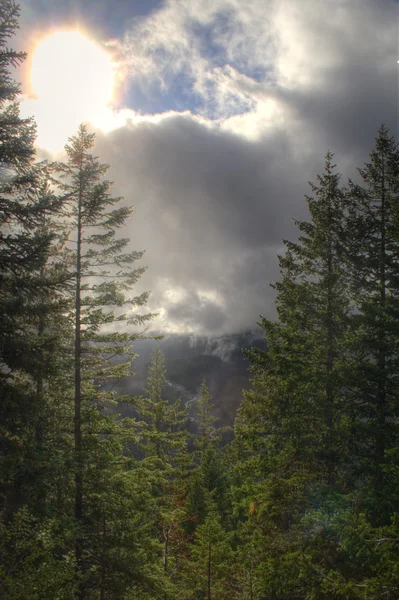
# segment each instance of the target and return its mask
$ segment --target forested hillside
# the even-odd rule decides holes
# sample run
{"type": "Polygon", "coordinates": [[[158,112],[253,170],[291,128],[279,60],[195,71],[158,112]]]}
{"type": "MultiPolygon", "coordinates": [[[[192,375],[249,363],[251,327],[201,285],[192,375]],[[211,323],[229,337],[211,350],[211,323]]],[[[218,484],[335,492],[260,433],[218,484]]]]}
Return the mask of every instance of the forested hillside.
{"type": "Polygon", "coordinates": [[[298,238],[284,241],[278,281],[272,283],[276,293],[277,320],[259,319],[264,342],[224,363],[210,341],[199,359],[186,340],[178,353],[170,344],[166,364],[159,335],[150,335],[155,314],[146,309],[149,293],[135,293],[135,285],[145,272],[144,249],[134,249],[120,231],[134,213],[121,198],[113,196],[106,165],[95,154],[95,137],[84,124],[65,145],[65,162],[36,162],[34,120],[19,117],[19,89],[12,72],[27,56],[7,48],[18,27],[19,7],[11,0],[0,0],[0,485],[0,599],[13,600],[398,600],[399,590],[399,146],[382,124],[367,163],[347,183],[340,180],[331,151],[325,155],[325,168],[306,198],[310,219],[296,222],[298,238]],[[135,375],[135,352],[151,338],[153,346],[149,369],[142,360],[135,375]],[[250,367],[251,384],[241,395],[247,363],[250,367]],[[240,395],[241,401],[234,424],[230,417],[240,395]],[[209,390],[218,388],[218,407],[209,390]]]}
{"type": "MultiPolygon", "coordinates": [[[[142,394],[145,387],[152,353],[158,343],[164,355],[167,374],[167,383],[164,390],[164,397],[172,401],[180,397],[185,404],[193,405],[203,379],[206,378],[208,386],[214,398],[215,412],[222,426],[233,426],[237,410],[241,402],[243,389],[249,389],[250,383],[249,361],[241,350],[248,349],[253,345],[265,350],[266,344],[257,330],[254,334],[248,332],[208,338],[196,336],[167,334],[159,342],[151,339],[135,340],[134,347],[137,356],[134,361],[134,373],[109,384],[121,395],[137,396],[142,394]]],[[[134,414],[134,407],[130,404],[122,404],[116,409],[126,416],[134,414]]]]}

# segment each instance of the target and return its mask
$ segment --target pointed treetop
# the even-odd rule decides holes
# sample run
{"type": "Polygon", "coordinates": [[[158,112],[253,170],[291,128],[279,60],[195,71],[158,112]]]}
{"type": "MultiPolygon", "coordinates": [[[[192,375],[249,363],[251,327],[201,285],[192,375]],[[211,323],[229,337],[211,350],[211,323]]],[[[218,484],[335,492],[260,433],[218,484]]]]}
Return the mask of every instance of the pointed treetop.
{"type": "Polygon", "coordinates": [[[166,372],[164,356],[158,344],[151,355],[151,361],[148,373],[147,384],[147,392],[152,402],[157,403],[162,402],[162,391],[167,382],[166,377],[165,378],[166,372]]]}

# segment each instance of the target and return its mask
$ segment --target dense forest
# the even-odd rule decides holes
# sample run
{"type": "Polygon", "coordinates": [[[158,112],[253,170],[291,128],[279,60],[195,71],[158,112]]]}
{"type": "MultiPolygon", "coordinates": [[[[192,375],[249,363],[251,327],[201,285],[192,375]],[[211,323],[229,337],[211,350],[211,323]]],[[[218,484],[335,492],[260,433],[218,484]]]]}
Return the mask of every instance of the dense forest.
{"type": "Polygon", "coordinates": [[[146,308],[148,293],[134,294],[135,285],[144,272],[142,251],[131,250],[129,241],[118,233],[133,211],[120,198],[112,196],[112,183],[106,177],[108,167],[92,153],[96,138],[83,124],[65,146],[66,162],[36,162],[34,120],[19,117],[19,89],[12,72],[27,56],[7,48],[18,27],[19,8],[13,0],[0,0],[0,329],[0,598],[13,600],[398,600],[399,590],[399,147],[382,125],[368,162],[344,185],[329,152],[325,156],[325,168],[307,198],[310,220],[297,222],[298,239],[285,241],[276,291],[277,320],[259,320],[266,346],[246,351],[251,371],[251,388],[244,393],[233,428],[220,426],[207,380],[203,381],[194,402],[171,401],[166,394],[167,375],[163,353],[158,345],[152,355],[145,391],[140,395],[121,394],[117,383],[134,373],[135,341],[148,338],[153,315],[146,308]],[[120,416],[118,405],[132,405],[131,416],[120,416]]]}

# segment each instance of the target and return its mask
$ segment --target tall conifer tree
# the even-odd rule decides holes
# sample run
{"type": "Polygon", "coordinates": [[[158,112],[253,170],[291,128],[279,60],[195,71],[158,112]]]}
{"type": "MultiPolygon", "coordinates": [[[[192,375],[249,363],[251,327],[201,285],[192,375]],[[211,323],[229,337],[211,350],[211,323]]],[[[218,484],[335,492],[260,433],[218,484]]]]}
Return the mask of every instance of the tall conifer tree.
{"type": "Polygon", "coordinates": [[[152,318],[151,314],[138,314],[136,308],[146,305],[148,293],[130,297],[129,292],[146,269],[131,266],[143,256],[143,252],[125,251],[129,241],[125,238],[117,238],[116,233],[131,215],[132,209],[125,206],[113,208],[122,198],[112,198],[109,192],[113,183],[103,178],[109,168],[91,154],[95,138],[94,134],[89,134],[85,126],[81,125],[76,136],[71,138],[65,148],[68,156],[68,163],[57,163],[58,183],[68,207],[72,243],[76,246],[71,252],[71,265],[75,274],[74,297],[74,437],[75,459],[75,515],[77,531],[75,550],[78,576],[82,581],[77,597],[81,599],[85,598],[85,532],[89,510],[85,503],[85,484],[90,456],[91,440],[96,440],[100,432],[94,425],[94,437],[89,433],[93,418],[104,410],[107,400],[98,387],[106,382],[129,374],[131,370],[131,360],[134,355],[130,345],[140,334],[115,331],[121,327],[143,325],[152,318]],[[125,360],[117,364],[112,364],[109,357],[124,356],[125,360]]]}
{"type": "Polygon", "coordinates": [[[347,256],[357,311],[352,317],[353,343],[353,352],[356,356],[356,364],[351,381],[354,405],[353,451],[357,461],[357,475],[368,482],[369,506],[374,524],[388,525],[393,514],[399,510],[395,481],[398,464],[396,454],[399,442],[399,396],[397,382],[399,367],[399,261],[399,147],[384,125],[379,130],[375,148],[370,156],[370,161],[359,172],[362,180],[361,184],[349,183],[347,196],[350,209],[350,237],[347,243],[350,250],[347,256]]]}
{"type": "MultiPolygon", "coordinates": [[[[287,252],[280,258],[281,278],[274,286],[277,292],[277,321],[260,320],[269,349],[266,353],[255,348],[251,353],[253,380],[253,389],[246,393],[236,421],[237,444],[247,451],[248,468],[243,467],[248,516],[258,533],[257,538],[265,553],[262,566],[258,565],[265,586],[275,590],[275,598],[294,598],[301,585],[298,575],[291,596],[288,584],[284,592],[278,588],[286,576],[284,569],[288,568],[287,557],[294,557],[307,527],[302,519],[315,503],[321,501],[320,492],[340,485],[343,473],[340,467],[348,453],[346,448],[347,430],[345,372],[347,359],[346,346],[347,321],[351,306],[342,259],[345,218],[342,191],[332,163],[332,156],[329,152],[326,156],[325,173],[318,178],[318,186],[311,185],[314,196],[307,198],[311,220],[296,222],[300,232],[298,242],[286,242],[287,252]],[[276,560],[276,572],[270,573],[270,560],[276,560]]],[[[293,572],[299,567],[295,560],[292,564],[293,572]]]]}
{"type": "Polygon", "coordinates": [[[19,112],[18,96],[21,89],[11,76],[11,69],[18,66],[26,57],[26,53],[10,50],[6,44],[18,27],[19,6],[12,0],[3,0],[0,4],[0,216],[0,387],[1,454],[5,455],[0,481],[1,504],[9,515],[30,497],[25,482],[31,478],[32,470],[28,464],[32,447],[31,439],[32,423],[37,420],[39,408],[37,402],[31,402],[33,380],[37,371],[40,343],[33,333],[37,320],[37,309],[44,295],[49,295],[50,283],[43,278],[42,269],[47,259],[53,235],[43,224],[42,219],[44,210],[51,212],[55,206],[53,199],[42,195],[43,165],[34,165],[35,150],[33,145],[35,138],[35,125],[32,119],[21,119],[19,112]]]}
{"type": "Polygon", "coordinates": [[[183,527],[188,518],[184,508],[184,498],[186,494],[188,473],[192,463],[187,449],[188,439],[187,425],[188,421],[188,408],[182,405],[181,399],[171,402],[165,399],[164,394],[167,383],[165,362],[163,354],[158,345],[152,353],[145,394],[139,401],[137,405],[140,417],[147,423],[142,433],[142,447],[145,454],[145,462],[149,470],[148,476],[153,482],[153,498],[155,502],[155,517],[157,534],[162,546],[162,565],[164,573],[172,587],[165,587],[163,598],[176,598],[176,589],[173,585],[179,572],[181,557],[186,550],[188,539],[183,527]]]}

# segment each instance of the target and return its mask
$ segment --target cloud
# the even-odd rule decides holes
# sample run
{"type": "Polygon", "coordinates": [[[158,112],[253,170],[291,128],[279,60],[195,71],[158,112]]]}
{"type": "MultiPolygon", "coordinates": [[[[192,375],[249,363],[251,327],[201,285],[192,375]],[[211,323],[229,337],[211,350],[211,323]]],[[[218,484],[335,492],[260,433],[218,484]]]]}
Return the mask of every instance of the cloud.
{"type": "Polygon", "coordinates": [[[137,207],[128,230],[135,249],[147,248],[146,263],[150,266],[140,285],[152,290],[151,308],[161,312],[155,326],[168,331],[211,335],[243,331],[254,327],[259,314],[274,317],[273,293],[268,282],[278,277],[277,253],[282,251],[282,238],[294,238],[296,234],[291,218],[307,218],[304,194],[310,192],[307,183],[323,170],[325,152],[329,149],[336,153],[336,161],[345,178],[355,174],[355,168],[367,160],[380,122],[384,122],[397,134],[397,3],[393,0],[255,0],[169,0],[148,16],[137,18],[116,45],[130,86],[128,107],[118,115],[111,115],[108,133],[98,130],[97,153],[111,165],[110,177],[116,181],[115,194],[122,194],[137,207]],[[156,93],[169,99],[169,108],[152,115],[150,110],[135,111],[134,101],[139,92],[150,99],[156,93]]]}
{"type": "Polygon", "coordinates": [[[124,57],[127,71],[141,87],[148,87],[155,82],[165,89],[179,76],[184,74],[184,83],[192,93],[206,102],[202,109],[204,114],[223,117],[247,109],[251,104],[251,99],[229,86],[229,66],[251,72],[272,70],[274,54],[271,21],[268,15],[273,11],[276,0],[247,2],[247,8],[243,8],[243,3],[233,0],[170,0],[147,18],[138,20],[126,34],[119,48],[124,57]]]}
{"type": "Polygon", "coordinates": [[[169,302],[164,310],[165,321],[164,328],[168,329],[191,332],[199,331],[216,332],[221,331],[227,319],[224,309],[224,301],[219,303],[214,291],[206,292],[200,290],[184,288],[184,293],[180,300],[175,300],[174,295],[175,290],[171,288],[171,298],[167,290],[163,297],[169,302]]]}
{"type": "Polygon", "coordinates": [[[220,0],[209,2],[171,0],[149,18],[137,22],[123,40],[133,85],[158,82],[166,89],[180,73],[185,73],[193,94],[201,97],[204,105],[183,113],[133,118],[130,124],[99,139],[101,151],[109,160],[122,190],[129,190],[138,210],[131,232],[134,242],[148,249],[148,283],[153,291],[153,305],[162,309],[158,323],[169,331],[217,334],[253,328],[260,313],[274,317],[273,294],[268,282],[278,277],[277,253],[283,249],[281,239],[296,237],[291,218],[307,218],[304,194],[309,192],[307,182],[322,170],[326,149],[332,149],[345,178],[366,160],[381,120],[396,131],[396,4],[391,2],[341,0],[321,3],[312,0],[280,2],[220,0]]]}
{"type": "Polygon", "coordinates": [[[144,19],[138,19],[125,35],[120,48],[125,57],[125,64],[136,85],[151,87],[155,82],[165,89],[174,84],[177,77],[184,74],[184,86],[203,100],[198,111],[215,119],[255,111],[259,114],[263,95],[271,94],[286,100],[287,94],[299,94],[306,97],[314,91],[323,89],[325,93],[339,94],[354,86],[356,70],[389,74],[396,80],[396,37],[397,5],[394,0],[328,0],[324,2],[313,0],[207,0],[167,0],[162,7],[144,19]]]}
{"type": "Polygon", "coordinates": [[[292,155],[285,132],[276,129],[260,142],[251,142],[230,132],[212,128],[188,114],[172,115],[158,122],[139,121],[106,134],[98,132],[96,152],[111,165],[110,177],[117,182],[115,192],[124,194],[136,207],[129,234],[136,249],[147,248],[146,263],[150,266],[142,284],[153,291],[151,308],[161,310],[156,325],[168,331],[215,334],[245,330],[254,327],[260,313],[273,316],[273,293],[267,284],[278,275],[276,254],[282,248],[281,237],[295,235],[291,217],[306,215],[302,194],[306,191],[309,166],[292,155]]]}

